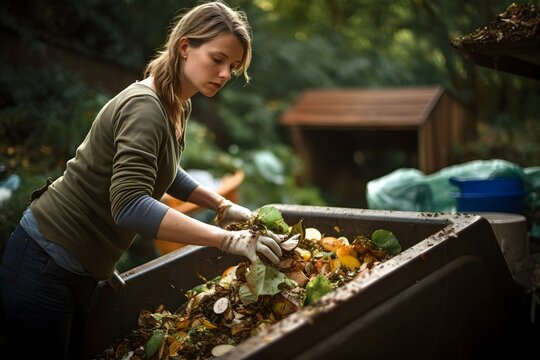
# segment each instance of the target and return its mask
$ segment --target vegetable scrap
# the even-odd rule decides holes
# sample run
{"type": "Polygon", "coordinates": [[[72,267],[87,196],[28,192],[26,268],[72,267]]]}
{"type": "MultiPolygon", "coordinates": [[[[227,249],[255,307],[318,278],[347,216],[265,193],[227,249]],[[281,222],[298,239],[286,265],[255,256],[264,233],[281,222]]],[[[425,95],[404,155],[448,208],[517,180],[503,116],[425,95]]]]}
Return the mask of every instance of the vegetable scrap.
{"type": "Polygon", "coordinates": [[[130,360],[143,359],[211,359],[223,355],[237,345],[304,307],[315,306],[323,296],[371,269],[377,264],[387,260],[401,251],[401,244],[389,230],[376,230],[369,238],[364,235],[358,235],[352,240],[342,236],[337,237],[324,234],[314,227],[306,228],[302,221],[291,227],[287,224],[278,210],[270,205],[262,208],[253,217],[245,222],[228,225],[228,230],[242,230],[249,229],[263,233],[271,231],[280,238],[283,255],[278,266],[259,260],[255,262],[242,262],[225,270],[222,274],[186,292],[186,301],[181,308],[173,313],[162,305],[153,311],[142,310],[139,315],[137,329],[115,341],[103,352],[97,356],[97,360],[114,359],[130,360]]]}

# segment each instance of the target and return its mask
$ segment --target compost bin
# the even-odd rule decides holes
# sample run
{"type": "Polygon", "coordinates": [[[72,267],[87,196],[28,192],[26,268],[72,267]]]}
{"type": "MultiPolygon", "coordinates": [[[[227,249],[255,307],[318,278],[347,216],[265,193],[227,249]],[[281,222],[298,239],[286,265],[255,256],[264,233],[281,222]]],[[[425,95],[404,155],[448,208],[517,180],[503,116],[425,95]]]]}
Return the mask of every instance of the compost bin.
{"type": "MultiPolygon", "coordinates": [[[[513,280],[488,220],[476,215],[409,212],[287,205],[273,205],[282,213],[287,224],[303,220],[305,225],[327,233],[339,231],[342,235],[369,234],[378,229],[386,229],[393,232],[403,247],[402,252],[323,297],[319,302],[301,309],[237,346],[222,357],[226,359],[275,359],[278,353],[280,359],[375,358],[459,359],[469,358],[479,344],[495,335],[508,324],[510,304],[514,294],[513,280]]],[[[103,284],[95,307],[89,315],[82,358],[90,359],[103,351],[109,344],[137,327],[137,319],[141,309],[152,310],[162,304],[174,311],[185,301],[184,293],[202,282],[200,277],[211,278],[244,259],[226,254],[215,248],[187,246],[121,274],[126,286],[115,289],[103,284]]]]}
{"type": "Polygon", "coordinates": [[[497,15],[487,24],[464,36],[454,39],[451,44],[467,59],[471,60],[476,64],[488,68],[535,79],[540,80],[540,12],[535,4],[527,4],[511,3],[503,12],[497,15]]]}

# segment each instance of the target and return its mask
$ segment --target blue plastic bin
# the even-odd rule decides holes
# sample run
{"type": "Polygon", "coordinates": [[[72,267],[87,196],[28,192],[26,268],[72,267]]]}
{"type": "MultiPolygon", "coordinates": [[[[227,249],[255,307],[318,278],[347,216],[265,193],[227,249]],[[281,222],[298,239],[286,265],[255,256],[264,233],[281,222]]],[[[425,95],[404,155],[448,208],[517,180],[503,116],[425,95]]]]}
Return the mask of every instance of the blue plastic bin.
{"type": "Polygon", "coordinates": [[[523,182],[521,178],[517,177],[504,177],[488,179],[465,179],[454,177],[450,177],[449,182],[459,188],[461,192],[452,194],[456,200],[456,209],[460,212],[473,212],[478,211],[515,213],[522,214],[525,203],[525,193],[523,190],[523,182]]]}
{"type": "Polygon", "coordinates": [[[523,191],[523,180],[519,177],[503,177],[488,179],[469,179],[454,177],[449,178],[450,183],[458,187],[461,193],[510,193],[523,191]]]}
{"type": "Polygon", "coordinates": [[[457,193],[453,194],[456,199],[456,209],[460,212],[471,212],[480,211],[513,213],[522,214],[524,206],[524,192],[512,192],[508,193],[457,193]]]}

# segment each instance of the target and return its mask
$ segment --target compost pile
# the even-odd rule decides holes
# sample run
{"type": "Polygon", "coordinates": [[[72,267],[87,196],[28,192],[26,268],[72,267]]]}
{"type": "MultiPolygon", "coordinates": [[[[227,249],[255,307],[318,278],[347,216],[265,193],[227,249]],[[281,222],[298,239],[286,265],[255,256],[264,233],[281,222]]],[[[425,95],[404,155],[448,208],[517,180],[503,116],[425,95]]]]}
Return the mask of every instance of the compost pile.
{"type": "Polygon", "coordinates": [[[225,270],[222,274],[186,292],[186,301],[181,308],[173,312],[161,306],[153,311],[141,310],[138,320],[139,328],[110,345],[97,359],[210,359],[221,355],[278,321],[306,306],[317,306],[317,302],[321,297],[371,269],[376,264],[387,260],[402,251],[399,242],[391,232],[383,229],[377,230],[370,236],[358,235],[353,239],[323,234],[316,228],[306,228],[302,221],[292,226],[285,223],[280,212],[272,206],[261,208],[257,214],[244,223],[236,223],[229,226],[229,230],[249,230],[263,234],[271,232],[280,238],[283,252],[279,265],[275,266],[259,260],[255,262],[242,262],[225,270]]]}
{"type": "Polygon", "coordinates": [[[504,12],[498,15],[486,26],[484,26],[461,38],[457,41],[467,43],[495,43],[505,41],[516,42],[526,40],[533,40],[540,41],[540,13],[534,4],[520,4],[512,3],[504,12]]]}

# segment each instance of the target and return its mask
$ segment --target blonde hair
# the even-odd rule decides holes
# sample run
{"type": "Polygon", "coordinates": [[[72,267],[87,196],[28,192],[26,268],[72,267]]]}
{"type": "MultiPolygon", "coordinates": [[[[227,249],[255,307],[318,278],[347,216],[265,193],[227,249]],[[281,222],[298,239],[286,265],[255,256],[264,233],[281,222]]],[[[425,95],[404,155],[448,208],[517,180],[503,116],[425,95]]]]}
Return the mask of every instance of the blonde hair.
{"type": "Polygon", "coordinates": [[[147,65],[144,72],[145,76],[153,75],[157,94],[163,103],[170,121],[175,125],[180,121],[182,112],[185,106],[179,96],[181,87],[180,72],[181,55],[180,50],[180,41],[181,37],[188,37],[190,47],[198,47],[224,33],[232,33],[238,38],[244,49],[243,57],[239,66],[232,73],[237,76],[243,74],[245,81],[249,82],[250,78],[247,72],[250,64],[252,55],[251,42],[251,30],[245,14],[242,10],[231,9],[222,0],[200,4],[178,17],[162,50],[147,65]]]}

